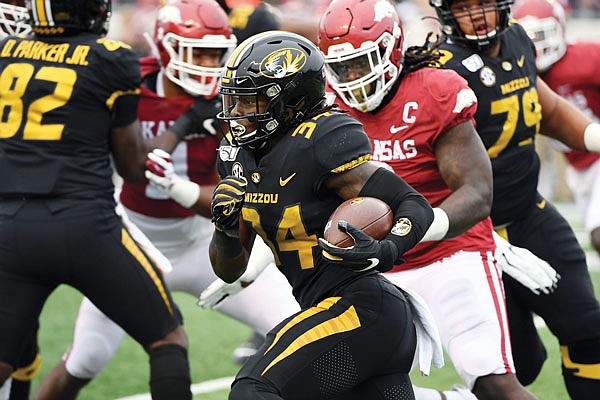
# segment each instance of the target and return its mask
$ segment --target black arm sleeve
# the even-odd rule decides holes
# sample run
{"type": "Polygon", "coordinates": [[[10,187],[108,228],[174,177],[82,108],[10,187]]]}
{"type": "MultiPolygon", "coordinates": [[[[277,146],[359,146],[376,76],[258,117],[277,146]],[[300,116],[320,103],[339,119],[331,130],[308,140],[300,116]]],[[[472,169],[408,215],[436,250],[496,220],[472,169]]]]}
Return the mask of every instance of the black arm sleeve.
{"type": "Polygon", "coordinates": [[[388,204],[394,213],[394,224],[391,233],[383,240],[389,240],[394,243],[398,250],[397,259],[408,250],[416,245],[424,235],[434,219],[433,210],[427,200],[400,177],[384,168],[379,168],[367,181],[360,192],[359,196],[379,198],[388,204]]]}

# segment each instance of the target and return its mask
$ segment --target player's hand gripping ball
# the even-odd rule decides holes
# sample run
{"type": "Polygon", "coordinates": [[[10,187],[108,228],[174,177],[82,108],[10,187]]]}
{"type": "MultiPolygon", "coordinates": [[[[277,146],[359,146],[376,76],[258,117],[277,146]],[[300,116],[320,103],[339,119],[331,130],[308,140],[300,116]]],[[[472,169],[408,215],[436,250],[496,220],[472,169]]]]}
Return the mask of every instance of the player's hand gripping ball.
{"type": "Polygon", "coordinates": [[[393,243],[385,238],[390,232],[393,222],[393,213],[386,204],[378,199],[364,197],[349,200],[340,205],[331,216],[324,231],[324,238],[319,238],[319,244],[323,251],[323,256],[331,263],[356,272],[363,272],[376,269],[382,272],[386,271],[393,267],[395,257],[392,249],[393,243]]]}
{"type": "Polygon", "coordinates": [[[346,248],[352,246],[354,243],[353,239],[346,233],[339,229],[339,222],[344,221],[363,231],[366,234],[377,240],[383,240],[389,233],[393,224],[393,213],[389,206],[381,200],[371,197],[359,197],[347,200],[339,206],[331,215],[324,229],[324,239],[328,242],[338,247],[346,248]]]}

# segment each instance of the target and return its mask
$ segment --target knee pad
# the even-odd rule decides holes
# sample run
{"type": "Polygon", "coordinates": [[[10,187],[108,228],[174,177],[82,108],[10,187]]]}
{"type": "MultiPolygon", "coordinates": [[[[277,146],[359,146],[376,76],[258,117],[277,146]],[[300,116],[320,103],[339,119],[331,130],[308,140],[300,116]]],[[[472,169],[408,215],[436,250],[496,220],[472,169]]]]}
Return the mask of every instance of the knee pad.
{"type": "Polygon", "coordinates": [[[600,338],[582,340],[565,345],[561,345],[560,350],[561,350],[563,375],[568,392],[571,398],[581,400],[588,400],[596,399],[600,390],[600,338]]]}
{"type": "Polygon", "coordinates": [[[157,347],[149,352],[150,360],[150,385],[152,398],[158,400],[191,400],[192,396],[190,389],[191,381],[187,350],[179,345],[170,344],[157,347]]]}
{"type": "Polygon", "coordinates": [[[80,379],[92,379],[99,374],[112,358],[119,344],[115,346],[107,340],[104,336],[88,332],[84,335],[78,336],[76,341],[63,358],[65,362],[65,366],[68,373],[73,376],[80,379]]]}

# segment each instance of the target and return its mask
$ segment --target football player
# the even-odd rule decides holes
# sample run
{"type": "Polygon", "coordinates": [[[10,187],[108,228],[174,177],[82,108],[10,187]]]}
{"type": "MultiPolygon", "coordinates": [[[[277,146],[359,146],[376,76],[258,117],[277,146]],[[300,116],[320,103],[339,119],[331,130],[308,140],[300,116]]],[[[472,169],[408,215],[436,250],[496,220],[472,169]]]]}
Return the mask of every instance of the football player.
{"type": "Polygon", "coordinates": [[[62,283],[76,287],[145,348],[150,357],[150,389],[155,399],[191,399],[186,335],[181,324],[181,316],[155,263],[133,239],[114,209],[111,154],[118,171],[128,182],[142,179],[146,151],[136,113],[140,82],[139,63],[130,48],[123,43],[104,39],[111,10],[110,0],[48,1],[28,4],[33,34],[27,37],[9,36],[0,42],[0,102],[8,114],[2,122],[0,145],[2,178],[0,185],[0,291],[0,383],[4,383],[14,369],[30,341],[22,339],[36,330],[39,314],[47,297],[62,283]]]}
{"type": "MultiPolygon", "coordinates": [[[[477,108],[476,96],[462,77],[453,71],[431,68],[437,61],[436,54],[423,47],[404,48],[405,38],[399,16],[389,0],[338,0],[331,3],[321,19],[319,30],[319,46],[324,55],[328,82],[338,97],[333,101],[340,104],[363,124],[373,147],[373,160],[386,163],[403,179],[426,197],[434,209],[436,218],[421,243],[403,254],[403,262],[384,275],[394,283],[413,290],[423,297],[433,314],[445,349],[466,386],[480,399],[535,399],[533,395],[520,385],[515,375],[512,358],[500,270],[494,259],[495,244],[489,214],[492,202],[492,172],[489,159],[474,126],[473,117],[477,108]],[[468,163],[463,157],[468,154],[468,163]]],[[[430,389],[415,388],[416,399],[475,398],[468,390],[445,391],[442,395],[430,389]]]]}
{"type": "MultiPolygon", "coordinates": [[[[156,150],[150,156],[148,180],[137,183],[124,183],[119,197],[129,219],[143,231],[171,262],[173,270],[164,277],[169,289],[189,293],[197,297],[216,278],[209,265],[208,248],[213,228],[209,218],[211,195],[217,180],[216,165],[216,150],[219,142],[216,115],[222,106],[216,91],[224,60],[235,46],[236,42],[225,13],[214,0],[175,0],[168,3],[158,11],[154,37],[157,55],[141,59],[142,83],[138,112],[143,134],[164,149],[174,149],[171,154],[156,150]],[[188,126],[170,125],[194,104],[193,120],[188,126]]],[[[43,379],[36,394],[37,399],[73,399],[81,388],[97,376],[118,349],[125,332],[85,298],[79,309],[72,344],[61,361],[43,379]]],[[[221,304],[219,311],[254,328],[262,337],[281,320],[297,311],[299,306],[289,291],[289,286],[276,269],[270,250],[258,240],[251,268],[261,270],[269,265],[260,278],[241,294],[221,304]]],[[[246,282],[254,279],[245,277],[246,282]]]]}
{"type": "Polygon", "coordinates": [[[302,310],[283,321],[271,331],[261,349],[246,362],[234,380],[228,399],[309,399],[326,398],[365,399],[414,398],[408,374],[416,346],[415,329],[405,295],[377,272],[388,270],[409,249],[421,239],[433,219],[431,208],[425,199],[396,175],[369,162],[372,148],[358,120],[325,106],[324,60],[317,47],[304,37],[289,32],[271,31],[251,37],[238,46],[226,65],[219,91],[223,96],[223,112],[217,116],[229,126],[219,151],[218,170],[223,179],[215,187],[211,208],[216,228],[209,248],[213,269],[222,280],[232,282],[244,272],[253,240],[258,234],[274,252],[276,264],[289,282],[302,310]],[[353,237],[354,245],[349,248],[335,247],[321,239],[330,214],[345,200],[357,196],[376,197],[388,203],[394,212],[394,226],[385,239],[377,242],[347,222],[338,226],[353,237]]]}
{"type": "MultiPolygon", "coordinates": [[[[525,29],[535,45],[537,54],[536,61],[538,72],[548,86],[579,108],[597,123],[600,119],[600,79],[595,68],[600,60],[600,44],[592,41],[579,41],[567,43],[565,36],[565,12],[561,3],[545,0],[523,0],[514,4],[513,15],[525,29]]],[[[591,244],[600,255],[600,211],[597,206],[600,202],[600,154],[569,149],[562,146],[567,162],[566,177],[567,183],[581,212],[586,229],[590,234],[591,244]]]]}
{"type": "Polygon", "coordinates": [[[551,204],[537,192],[539,161],[535,148],[535,136],[538,132],[551,137],[578,151],[600,152],[600,126],[552,90],[537,74],[536,49],[523,27],[510,21],[511,0],[430,0],[438,15],[446,41],[440,48],[444,67],[455,70],[466,79],[479,100],[475,118],[478,132],[492,162],[494,189],[491,216],[495,229],[511,243],[529,250],[552,265],[562,277],[555,292],[544,296],[536,296],[508,275],[503,276],[515,366],[519,380],[526,386],[536,378],[546,357],[546,352],[533,322],[533,313],[542,317],[560,344],[563,377],[570,396],[574,399],[594,399],[600,392],[600,306],[595,296],[584,254],[569,224],[551,204]]]}

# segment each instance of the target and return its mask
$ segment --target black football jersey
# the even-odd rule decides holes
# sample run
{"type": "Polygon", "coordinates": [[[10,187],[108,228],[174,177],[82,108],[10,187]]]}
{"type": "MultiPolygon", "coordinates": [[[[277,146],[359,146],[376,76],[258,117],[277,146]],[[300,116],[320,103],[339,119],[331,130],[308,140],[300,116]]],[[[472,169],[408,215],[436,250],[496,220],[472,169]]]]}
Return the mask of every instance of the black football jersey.
{"type": "Polygon", "coordinates": [[[453,69],[466,79],[478,97],[478,106],[475,118],[477,124],[476,128],[486,148],[492,162],[494,183],[493,204],[491,216],[495,226],[507,223],[519,217],[535,202],[539,169],[539,159],[535,149],[534,138],[539,129],[542,115],[536,88],[537,74],[535,62],[536,56],[535,47],[522,27],[513,23],[501,37],[501,56],[497,58],[478,53],[469,48],[454,44],[443,44],[440,49],[445,68],[453,69]]]}
{"type": "Polygon", "coordinates": [[[308,307],[327,297],[335,295],[335,289],[341,287],[358,278],[361,274],[329,264],[322,257],[317,238],[322,237],[325,226],[331,214],[343,201],[337,194],[327,189],[323,183],[330,175],[350,169],[370,159],[371,151],[370,142],[359,122],[346,114],[327,112],[306,121],[284,135],[271,151],[257,161],[255,153],[239,147],[231,147],[224,141],[219,149],[218,168],[221,178],[228,175],[243,176],[249,181],[241,216],[249,228],[263,238],[275,255],[275,261],[292,286],[294,295],[302,307],[308,307]]]}
{"type": "Polygon", "coordinates": [[[114,190],[111,177],[113,170],[109,161],[111,127],[127,126],[137,118],[137,103],[140,81],[140,69],[137,57],[126,44],[89,34],[80,34],[75,36],[56,38],[35,37],[23,38],[10,37],[0,43],[0,196],[87,197],[111,197],[114,190]]]}

